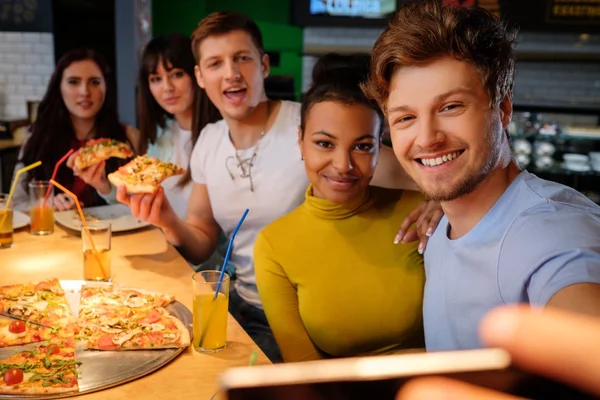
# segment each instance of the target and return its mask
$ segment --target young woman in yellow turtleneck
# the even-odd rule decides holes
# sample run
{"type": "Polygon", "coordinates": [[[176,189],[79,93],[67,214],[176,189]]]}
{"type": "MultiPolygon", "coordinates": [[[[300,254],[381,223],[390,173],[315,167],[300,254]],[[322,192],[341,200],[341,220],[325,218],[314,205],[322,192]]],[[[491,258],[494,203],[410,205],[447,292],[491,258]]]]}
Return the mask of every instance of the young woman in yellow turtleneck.
{"type": "Polygon", "coordinates": [[[300,207],[269,225],[259,234],[255,244],[255,271],[259,293],[269,323],[286,362],[381,353],[423,347],[422,302],[425,277],[422,257],[417,250],[417,244],[394,244],[392,239],[407,214],[423,201],[424,197],[416,192],[377,188],[369,186],[378,159],[383,119],[376,106],[366,99],[358,85],[366,77],[367,65],[359,63],[355,57],[328,55],[319,60],[313,73],[313,85],[306,95],[302,106],[299,144],[311,184],[306,193],[306,200],[300,207]]]}

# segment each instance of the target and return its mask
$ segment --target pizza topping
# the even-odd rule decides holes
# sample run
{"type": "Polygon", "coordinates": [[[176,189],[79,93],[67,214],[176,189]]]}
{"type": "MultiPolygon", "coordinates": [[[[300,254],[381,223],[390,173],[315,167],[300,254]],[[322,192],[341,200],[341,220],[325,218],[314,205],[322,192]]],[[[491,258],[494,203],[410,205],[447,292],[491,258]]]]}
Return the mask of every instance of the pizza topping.
{"type": "Polygon", "coordinates": [[[44,348],[46,354],[56,354],[60,353],[60,349],[58,346],[54,345],[49,345],[44,348]]]}
{"type": "Polygon", "coordinates": [[[110,334],[108,334],[100,337],[98,341],[98,348],[106,350],[112,350],[118,348],[117,344],[113,343],[113,339],[114,335],[110,334]]]}
{"type": "Polygon", "coordinates": [[[37,310],[42,311],[46,310],[46,307],[47,309],[49,303],[46,301],[38,301],[34,303],[33,304],[33,305],[37,310]]]}
{"type": "Polygon", "coordinates": [[[178,332],[171,332],[169,333],[164,333],[164,339],[167,341],[172,342],[176,342],[180,335],[179,336],[178,332]]]}
{"type": "Polygon", "coordinates": [[[161,320],[162,315],[159,311],[155,310],[151,310],[145,317],[139,320],[140,325],[141,324],[152,324],[157,322],[161,320]]]}
{"type": "Polygon", "coordinates": [[[8,313],[12,315],[19,316],[30,316],[33,312],[34,310],[30,307],[26,305],[20,304],[13,304],[8,307],[8,313]]]}
{"type": "Polygon", "coordinates": [[[17,320],[10,323],[8,328],[11,333],[15,334],[24,333],[27,329],[26,325],[23,321],[17,320]]]}
{"type": "Polygon", "coordinates": [[[161,324],[155,323],[147,326],[152,330],[150,331],[161,331],[165,330],[165,326],[161,324]]]}
{"type": "Polygon", "coordinates": [[[44,361],[44,367],[51,371],[47,373],[35,373],[27,380],[30,382],[42,381],[42,387],[48,387],[57,384],[66,384],[75,383],[69,378],[69,374],[75,378],[79,375],[76,368],[82,363],[78,361],[60,360],[51,361],[46,358],[44,361]]]}
{"type": "Polygon", "coordinates": [[[100,314],[95,308],[91,307],[83,307],[85,308],[81,308],[79,312],[80,316],[82,316],[88,319],[89,319],[97,318],[100,314]]]}
{"type": "Polygon", "coordinates": [[[17,368],[9,368],[4,374],[3,378],[4,382],[8,385],[13,385],[21,383],[23,381],[24,375],[22,370],[17,368]]]}
{"type": "Polygon", "coordinates": [[[124,331],[120,333],[113,336],[112,341],[115,345],[121,346],[124,343],[129,340],[134,336],[139,333],[143,331],[140,328],[129,331],[124,331]]]}
{"type": "Polygon", "coordinates": [[[142,307],[146,305],[147,304],[147,300],[141,297],[131,297],[124,302],[125,305],[131,307],[142,307]]]}
{"type": "MultiPolygon", "coordinates": [[[[25,362],[17,364],[12,363],[10,364],[0,364],[0,374],[5,375],[9,370],[14,369],[18,369],[24,373],[26,373],[40,367],[40,364],[34,363],[30,363],[26,360],[25,362]]],[[[30,352],[24,352],[24,354],[28,354],[30,352]]]]}

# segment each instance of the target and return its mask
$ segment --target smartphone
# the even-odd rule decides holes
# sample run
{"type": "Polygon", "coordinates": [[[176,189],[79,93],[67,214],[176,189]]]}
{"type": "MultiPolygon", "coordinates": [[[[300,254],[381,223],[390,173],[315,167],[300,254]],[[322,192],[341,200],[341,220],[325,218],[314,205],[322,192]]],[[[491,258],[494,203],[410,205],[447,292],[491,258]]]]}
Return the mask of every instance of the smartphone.
{"type": "Polygon", "coordinates": [[[469,350],[336,359],[285,364],[233,368],[227,371],[221,376],[220,385],[221,392],[228,400],[347,400],[362,399],[393,400],[404,383],[413,378],[427,376],[444,376],[502,392],[531,399],[563,399],[574,400],[593,399],[594,397],[570,387],[545,378],[529,374],[512,367],[510,354],[502,349],[479,349],[469,350]]]}

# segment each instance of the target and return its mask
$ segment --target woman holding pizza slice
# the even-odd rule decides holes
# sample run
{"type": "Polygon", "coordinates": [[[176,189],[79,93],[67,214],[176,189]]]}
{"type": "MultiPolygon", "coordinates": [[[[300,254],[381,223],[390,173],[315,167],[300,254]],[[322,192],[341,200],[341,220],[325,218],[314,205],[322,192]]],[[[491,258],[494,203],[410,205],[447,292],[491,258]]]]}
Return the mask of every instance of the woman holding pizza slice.
{"type": "Polygon", "coordinates": [[[141,153],[160,160],[178,165],[187,171],[185,175],[167,178],[162,184],[166,196],[175,211],[181,218],[185,217],[192,186],[191,176],[188,169],[192,150],[202,130],[207,124],[221,120],[221,115],[201,88],[194,82],[194,70],[195,62],[191,47],[191,38],[182,34],[171,34],[154,38],[147,45],[143,53],[139,75],[138,110],[138,118],[141,135],[141,153]]]}
{"type": "MultiPolygon", "coordinates": [[[[49,180],[57,161],[71,149],[77,150],[91,139],[106,138],[129,144],[136,150],[138,132],[134,128],[124,125],[119,121],[116,104],[116,92],[112,74],[105,59],[96,51],[89,49],[76,49],[65,54],[58,62],[49,82],[47,91],[39,105],[37,119],[30,129],[31,134],[22,146],[15,171],[38,160],[42,161],[42,165],[30,171],[18,185],[14,195],[15,208],[26,210],[29,206],[28,183],[34,180],[49,180]]],[[[87,206],[96,206],[114,202],[114,195],[110,198],[111,188],[106,179],[104,168],[110,173],[125,163],[124,159],[112,158],[85,170],[85,174],[75,174],[64,164],[58,169],[56,180],[76,194],[81,203],[87,206]]],[[[59,193],[54,200],[54,208],[59,211],[74,208],[75,204],[68,196],[59,193]]]]}
{"type": "MultiPolygon", "coordinates": [[[[195,62],[189,37],[181,34],[171,34],[155,38],[146,45],[142,57],[138,80],[138,117],[140,132],[138,154],[145,154],[149,157],[172,163],[187,171],[192,150],[201,130],[209,123],[215,122],[221,119],[221,115],[208,98],[203,89],[197,86],[193,79],[195,62]]],[[[191,177],[189,171],[182,176],[173,176],[162,182],[162,187],[173,208],[181,218],[185,217],[192,186],[191,177]]],[[[70,158],[68,163],[78,175],[85,179],[93,174],[77,169],[70,158]]],[[[105,175],[101,162],[93,171],[105,175]]],[[[116,194],[116,188],[111,185],[111,198],[116,194]]]]}

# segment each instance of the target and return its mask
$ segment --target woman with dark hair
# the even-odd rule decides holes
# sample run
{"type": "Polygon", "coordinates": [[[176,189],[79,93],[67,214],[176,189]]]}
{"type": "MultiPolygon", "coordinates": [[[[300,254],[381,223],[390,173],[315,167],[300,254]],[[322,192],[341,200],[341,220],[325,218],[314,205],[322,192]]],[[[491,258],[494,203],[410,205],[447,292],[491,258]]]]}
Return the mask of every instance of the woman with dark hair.
{"type": "MultiPolygon", "coordinates": [[[[205,92],[195,83],[194,72],[195,62],[191,47],[191,38],[181,34],[172,34],[155,38],[148,43],[143,53],[139,76],[138,109],[138,118],[141,135],[140,145],[142,152],[147,152],[148,156],[177,164],[188,170],[192,150],[203,128],[209,123],[215,122],[221,119],[220,113],[208,98],[205,92]]],[[[166,195],[174,209],[181,217],[185,217],[191,189],[191,177],[189,171],[182,177],[172,177],[164,181],[162,185],[166,195]]]]}
{"type": "Polygon", "coordinates": [[[290,213],[274,221],[258,234],[254,247],[254,264],[258,290],[266,316],[285,362],[302,361],[330,357],[341,357],[401,351],[423,347],[422,304],[425,276],[422,258],[415,243],[395,245],[391,239],[404,218],[425,199],[421,194],[413,191],[388,189],[369,186],[379,158],[384,120],[377,105],[366,98],[359,85],[368,77],[368,59],[330,54],[318,60],[313,72],[313,83],[302,103],[298,143],[310,185],[306,191],[304,203],[290,213]]]}
{"type": "MultiPolygon", "coordinates": [[[[39,106],[37,119],[30,129],[31,133],[21,149],[16,170],[37,161],[42,161],[42,165],[30,171],[22,180],[15,193],[14,204],[18,209],[28,209],[28,183],[34,180],[49,180],[57,161],[71,149],[77,150],[88,140],[98,138],[109,138],[135,145],[137,140],[137,130],[124,125],[119,121],[116,104],[116,93],[113,77],[106,61],[98,52],[90,49],[76,49],[65,54],[58,62],[49,82],[47,90],[39,106]]],[[[64,164],[58,169],[56,180],[76,194],[81,203],[88,207],[114,202],[114,196],[104,170],[112,172],[127,161],[113,158],[89,168],[79,177],[64,164]]],[[[54,208],[59,211],[73,208],[74,204],[68,196],[59,193],[54,200],[54,208]]]]}

